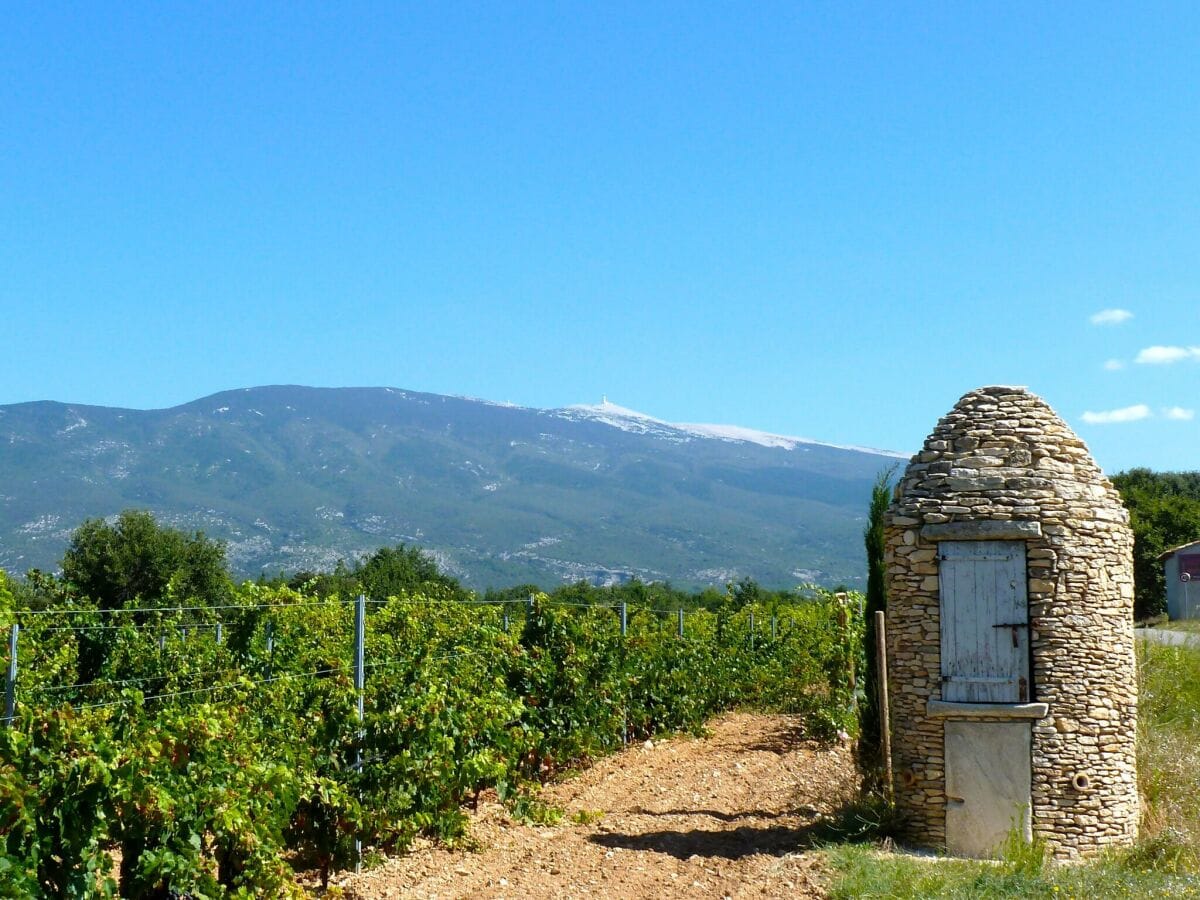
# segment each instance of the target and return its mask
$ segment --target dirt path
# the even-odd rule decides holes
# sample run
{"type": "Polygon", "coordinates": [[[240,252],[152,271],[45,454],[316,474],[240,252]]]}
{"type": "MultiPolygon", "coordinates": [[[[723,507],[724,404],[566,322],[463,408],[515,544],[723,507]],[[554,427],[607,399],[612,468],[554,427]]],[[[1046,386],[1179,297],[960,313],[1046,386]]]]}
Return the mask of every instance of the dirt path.
{"type": "Polygon", "coordinates": [[[340,881],[349,897],[486,898],[799,897],[820,896],[823,874],[817,856],[798,849],[804,830],[851,795],[855,780],[848,746],[822,747],[796,738],[798,721],[792,717],[736,713],[710,722],[710,736],[702,739],[680,737],[635,747],[606,759],[574,778],[546,788],[542,798],[566,811],[561,826],[539,827],[514,824],[497,804],[483,802],[471,825],[477,851],[453,851],[424,844],[380,867],[340,881]]]}

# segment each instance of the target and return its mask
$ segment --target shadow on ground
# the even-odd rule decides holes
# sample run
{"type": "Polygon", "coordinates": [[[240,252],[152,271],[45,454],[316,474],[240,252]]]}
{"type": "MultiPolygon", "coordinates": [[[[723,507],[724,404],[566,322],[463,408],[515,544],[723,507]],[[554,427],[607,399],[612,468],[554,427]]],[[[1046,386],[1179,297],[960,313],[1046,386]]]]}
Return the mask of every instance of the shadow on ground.
{"type": "MultiPolygon", "coordinates": [[[[870,841],[894,835],[896,821],[892,809],[876,799],[849,803],[828,817],[817,814],[814,821],[793,826],[773,825],[753,826],[747,825],[731,830],[659,830],[634,834],[607,832],[589,836],[588,841],[608,848],[658,852],[683,860],[694,856],[735,860],[759,854],[780,856],[805,850],[822,844],[870,841]]],[[[707,815],[722,821],[733,821],[744,818],[762,819],[810,815],[809,807],[788,813],[766,814],[750,813],[728,814],[705,810],[677,810],[645,815],[707,815]]]]}
{"type": "Polygon", "coordinates": [[[722,830],[652,831],[634,835],[614,833],[604,833],[591,836],[589,840],[604,847],[657,852],[669,855],[681,860],[687,860],[694,856],[735,860],[759,854],[782,856],[813,845],[813,841],[804,834],[811,827],[792,828],[781,826],[752,827],[744,826],[731,830],[722,830]]]}
{"type": "Polygon", "coordinates": [[[816,752],[822,752],[829,749],[835,741],[818,739],[805,732],[801,725],[795,725],[775,730],[758,741],[747,745],[746,750],[770,752],[781,755],[807,749],[816,752]]]}

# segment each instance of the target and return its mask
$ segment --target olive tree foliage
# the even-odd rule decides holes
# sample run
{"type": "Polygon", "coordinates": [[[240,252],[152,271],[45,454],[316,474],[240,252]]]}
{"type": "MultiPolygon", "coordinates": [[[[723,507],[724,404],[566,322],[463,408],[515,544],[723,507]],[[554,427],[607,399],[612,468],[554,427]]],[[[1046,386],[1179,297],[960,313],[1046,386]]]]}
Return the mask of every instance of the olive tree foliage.
{"type": "Polygon", "coordinates": [[[201,532],[188,533],[158,524],[148,511],[125,510],[113,524],[99,518],[86,520],[74,533],[62,560],[62,580],[72,594],[81,599],[85,598],[101,609],[120,609],[136,606],[142,607],[219,605],[229,597],[231,587],[223,543],[207,537],[201,532]]]}
{"type": "Polygon", "coordinates": [[[875,611],[886,611],[886,582],[884,530],[885,518],[892,494],[892,481],[897,468],[893,465],[878,474],[872,488],[864,537],[867,565],[867,585],[865,601],[865,622],[864,637],[865,667],[863,683],[864,694],[859,707],[859,765],[865,791],[879,790],[882,783],[881,723],[878,690],[879,674],[875,649],[876,639],[875,611]]]}
{"type": "Polygon", "coordinates": [[[310,591],[321,597],[333,596],[350,597],[363,592],[371,601],[383,602],[390,597],[407,597],[422,593],[434,597],[462,599],[467,594],[455,578],[440,571],[436,559],[421,549],[400,544],[393,547],[383,547],[348,566],[340,560],[332,573],[298,572],[287,581],[288,585],[296,590],[310,591]]]}

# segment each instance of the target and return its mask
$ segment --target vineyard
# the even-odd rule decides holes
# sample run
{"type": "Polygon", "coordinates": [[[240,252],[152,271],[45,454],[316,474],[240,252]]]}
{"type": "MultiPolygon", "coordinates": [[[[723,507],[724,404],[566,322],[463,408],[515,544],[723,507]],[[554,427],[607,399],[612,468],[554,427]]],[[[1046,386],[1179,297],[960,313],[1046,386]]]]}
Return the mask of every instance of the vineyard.
{"type": "Polygon", "coordinates": [[[803,602],[688,611],[556,602],[541,594],[522,602],[454,598],[436,591],[383,601],[333,597],[246,583],[224,605],[105,609],[78,607],[14,611],[0,592],[10,643],[9,720],[0,731],[0,889],[13,896],[297,896],[296,870],[328,875],[379,853],[404,849],[419,833],[450,842],[463,836],[466,805],[492,788],[516,818],[538,820],[554,815],[538,798],[538,785],[556,772],[665,731],[695,731],[715,712],[744,705],[800,713],[810,732],[826,736],[851,727],[861,634],[857,603],[814,588],[803,602]]]}

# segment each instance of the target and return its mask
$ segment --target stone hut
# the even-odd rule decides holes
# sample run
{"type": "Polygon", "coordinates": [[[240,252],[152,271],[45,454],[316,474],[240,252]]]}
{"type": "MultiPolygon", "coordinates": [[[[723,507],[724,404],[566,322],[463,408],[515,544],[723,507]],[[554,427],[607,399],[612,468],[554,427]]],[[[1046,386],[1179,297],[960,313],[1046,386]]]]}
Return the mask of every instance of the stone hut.
{"type": "Polygon", "coordinates": [[[1136,692],[1133,623],[1132,535],[1118,494],[1093,460],[1084,444],[1042,399],[1019,387],[991,386],[968,392],[938,424],[906,469],[888,513],[886,531],[888,597],[887,640],[896,800],[914,843],[963,856],[988,856],[1013,831],[1042,838],[1056,858],[1074,858],[1135,841],[1139,815],[1135,752],[1136,692]]]}

